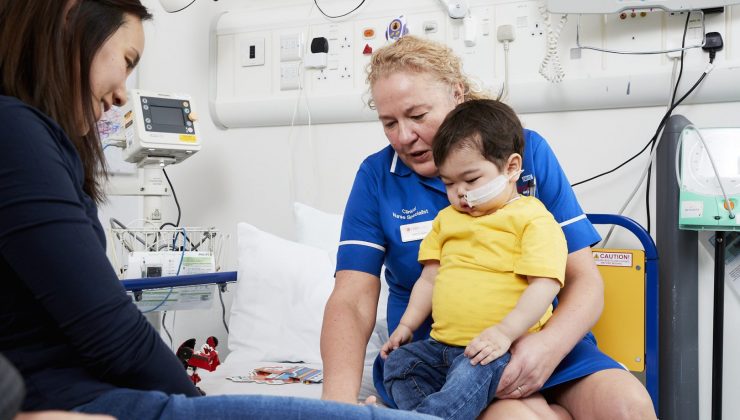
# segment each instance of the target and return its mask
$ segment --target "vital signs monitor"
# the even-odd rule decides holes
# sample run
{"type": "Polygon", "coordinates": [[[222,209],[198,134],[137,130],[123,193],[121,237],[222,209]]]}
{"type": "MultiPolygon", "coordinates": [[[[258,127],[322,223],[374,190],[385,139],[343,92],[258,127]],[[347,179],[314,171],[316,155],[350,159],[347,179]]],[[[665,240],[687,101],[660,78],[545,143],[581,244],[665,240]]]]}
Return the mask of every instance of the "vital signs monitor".
{"type": "Polygon", "coordinates": [[[126,143],[123,152],[123,160],[143,166],[156,164],[161,166],[180,162],[201,149],[201,143],[196,122],[197,116],[193,109],[191,96],[183,94],[170,94],[150,92],[139,90],[130,90],[128,97],[128,103],[123,107],[124,128],[126,143]]]}
{"type": "Polygon", "coordinates": [[[682,168],[678,176],[680,189],[679,204],[679,228],[690,230],[740,231],[740,217],[735,214],[739,211],[740,189],[740,128],[698,128],[690,126],[682,131],[680,141],[680,163],[676,166],[682,168]]]}

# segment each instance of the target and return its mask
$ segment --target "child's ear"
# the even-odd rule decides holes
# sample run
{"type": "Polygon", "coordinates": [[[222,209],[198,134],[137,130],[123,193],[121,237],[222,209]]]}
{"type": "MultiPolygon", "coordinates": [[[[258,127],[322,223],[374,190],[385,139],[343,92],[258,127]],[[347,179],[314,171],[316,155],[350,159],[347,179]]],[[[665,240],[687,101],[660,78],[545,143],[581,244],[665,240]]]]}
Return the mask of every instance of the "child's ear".
{"type": "Polygon", "coordinates": [[[453,95],[456,105],[458,105],[465,101],[465,88],[463,84],[462,83],[458,83],[453,86],[453,95]]]}
{"type": "Polygon", "coordinates": [[[517,153],[513,153],[507,160],[506,168],[508,173],[512,173],[520,171],[522,168],[522,156],[517,153]]]}

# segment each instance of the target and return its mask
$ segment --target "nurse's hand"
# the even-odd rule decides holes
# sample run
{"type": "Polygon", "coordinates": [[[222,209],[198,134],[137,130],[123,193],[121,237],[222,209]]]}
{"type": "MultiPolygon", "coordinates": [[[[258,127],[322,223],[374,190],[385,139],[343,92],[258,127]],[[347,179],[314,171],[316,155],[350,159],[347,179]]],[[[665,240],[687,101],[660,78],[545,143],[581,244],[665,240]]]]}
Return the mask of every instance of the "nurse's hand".
{"type": "Polygon", "coordinates": [[[395,331],[391,335],[389,339],[381,348],[380,355],[382,359],[386,359],[391,352],[397,349],[402,345],[407,343],[411,341],[413,337],[413,331],[409,328],[403,324],[399,324],[395,331]]]}
{"type": "Polygon", "coordinates": [[[522,398],[531,395],[539,390],[561,361],[554,352],[542,333],[531,333],[520,337],[510,348],[511,358],[503,373],[497,389],[496,397],[500,399],[522,398]]]}

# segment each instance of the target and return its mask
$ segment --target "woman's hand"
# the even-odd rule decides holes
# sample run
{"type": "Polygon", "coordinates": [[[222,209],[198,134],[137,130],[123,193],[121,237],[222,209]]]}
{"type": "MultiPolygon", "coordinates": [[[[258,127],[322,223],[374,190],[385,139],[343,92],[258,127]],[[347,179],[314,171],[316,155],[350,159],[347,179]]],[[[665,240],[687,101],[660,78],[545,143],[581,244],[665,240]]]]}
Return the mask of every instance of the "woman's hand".
{"type": "Polygon", "coordinates": [[[386,359],[390,353],[398,348],[403,345],[411,341],[413,337],[413,333],[410,328],[400,323],[395,330],[391,335],[389,339],[382,347],[380,353],[381,358],[386,359]]]}
{"type": "Polygon", "coordinates": [[[547,337],[541,332],[523,335],[510,347],[511,358],[503,373],[497,389],[496,397],[500,399],[520,398],[528,396],[538,391],[549,377],[561,361],[547,342],[547,337]]]}

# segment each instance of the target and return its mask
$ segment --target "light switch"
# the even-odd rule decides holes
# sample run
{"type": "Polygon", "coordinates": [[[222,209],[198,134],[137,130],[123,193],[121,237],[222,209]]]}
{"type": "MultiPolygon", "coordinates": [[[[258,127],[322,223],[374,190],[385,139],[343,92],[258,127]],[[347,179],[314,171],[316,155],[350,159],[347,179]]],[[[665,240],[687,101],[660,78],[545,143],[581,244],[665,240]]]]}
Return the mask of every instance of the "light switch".
{"type": "Polygon", "coordinates": [[[280,70],[280,91],[290,90],[294,90],[299,89],[300,85],[300,62],[289,62],[285,63],[281,63],[280,70]]]}
{"type": "Polygon", "coordinates": [[[302,58],[303,43],[302,40],[302,34],[287,34],[280,37],[280,62],[291,61],[296,61],[302,58]]]}

